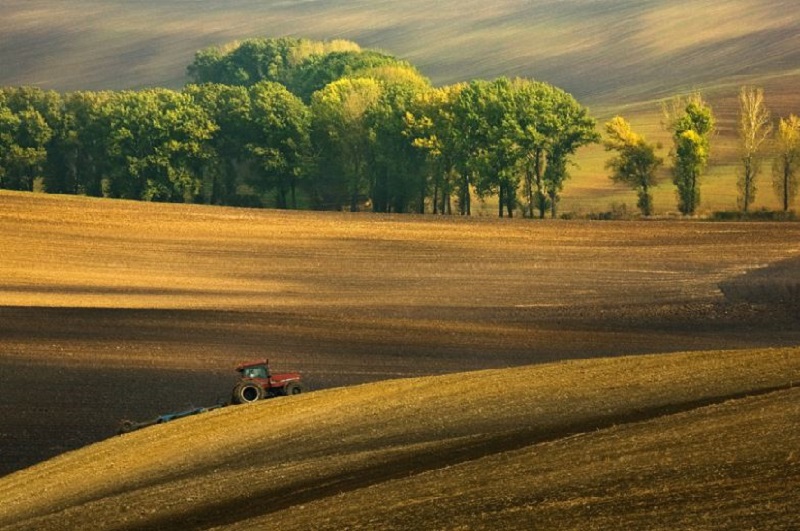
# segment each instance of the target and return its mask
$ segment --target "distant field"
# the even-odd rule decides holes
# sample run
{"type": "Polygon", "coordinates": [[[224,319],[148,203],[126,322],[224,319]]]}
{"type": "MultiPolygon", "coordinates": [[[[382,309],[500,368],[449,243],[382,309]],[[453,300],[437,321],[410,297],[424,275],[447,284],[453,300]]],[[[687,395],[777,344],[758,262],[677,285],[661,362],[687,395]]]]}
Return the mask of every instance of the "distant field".
{"type": "Polygon", "coordinates": [[[63,90],[183,85],[185,68],[199,48],[254,36],[301,36],[319,39],[347,38],[410,60],[438,84],[504,75],[532,77],[559,85],[589,103],[619,104],[669,96],[688,89],[796,72],[800,67],[800,16],[791,0],[724,0],[674,0],[639,2],[598,2],[594,0],[538,1],[505,0],[493,2],[447,0],[433,3],[416,0],[398,2],[362,0],[286,2],[274,0],[202,1],[189,0],[143,1],[139,2],[78,0],[72,2],[7,0],[0,7],[0,32],[5,40],[0,55],[0,85],[35,84],[63,90]]]}

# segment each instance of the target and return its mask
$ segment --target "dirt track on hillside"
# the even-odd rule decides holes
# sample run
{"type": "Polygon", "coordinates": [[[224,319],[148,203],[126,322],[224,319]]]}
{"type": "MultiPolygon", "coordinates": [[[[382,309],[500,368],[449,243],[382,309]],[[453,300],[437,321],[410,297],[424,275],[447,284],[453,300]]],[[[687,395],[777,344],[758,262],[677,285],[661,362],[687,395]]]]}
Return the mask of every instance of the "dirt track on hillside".
{"type": "Polygon", "coordinates": [[[235,375],[232,368],[244,359],[271,357],[274,370],[300,369],[312,390],[387,379],[601,356],[675,351],[800,345],[799,312],[769,299],[750,300],[739,283],[735,300],[726,301],[718,285],[732,279],[757,279],[759,297],[771,264],[779,264],[783,285],[799,277],[800,224],[600,223],[298,213],[289,213],[103,201],[3,193],[0,200],[0,384],[0,475],[114,434],[120,419],[146,420],[162,414],[227,400],[235,375]],[[741,276],[758,268],[762,274],[741,276]]]}

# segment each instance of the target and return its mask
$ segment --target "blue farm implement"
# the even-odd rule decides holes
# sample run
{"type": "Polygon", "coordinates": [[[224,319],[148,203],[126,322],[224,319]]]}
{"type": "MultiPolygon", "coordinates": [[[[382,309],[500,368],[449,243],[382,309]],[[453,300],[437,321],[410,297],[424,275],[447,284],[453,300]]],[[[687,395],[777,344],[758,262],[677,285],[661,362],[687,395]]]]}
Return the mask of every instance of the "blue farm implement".
{"type": "Polygon", "coordinates": [[[151,420],[140,422],[136,422],[128,420],[123,420],[118,431],[119,434],[126,433],[154,425],[159,424],[205,412],[223,407],[225,406],[221,404],[208,407],[200,407],[178,412],[161,415],[151,420]]]}
{"type": "MultiPolygon", "coordinates": [[[[301,382],[301,375],[295,372],[285,373],[271,373],[268,360],[264,359],[241,364],[235,369],[239,374],[239,379],[233,389],[230,404],[245,404],[268,398],[296,395],[304,392],[305,388],[301,382]]],[[[229,404],[219,404],[208,407],[199,407],[179,412],[166,414],[144,422],[138,422],[127,420],[123,420],[118,431],[119,435],[147,427],[198,414],[222,407],[229,404]]]]}

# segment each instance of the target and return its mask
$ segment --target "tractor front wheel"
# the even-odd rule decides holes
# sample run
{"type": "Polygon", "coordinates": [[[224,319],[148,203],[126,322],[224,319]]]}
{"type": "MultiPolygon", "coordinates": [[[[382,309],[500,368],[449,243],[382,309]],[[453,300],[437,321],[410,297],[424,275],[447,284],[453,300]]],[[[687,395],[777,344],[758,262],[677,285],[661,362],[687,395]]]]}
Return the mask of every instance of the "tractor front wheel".
{"type": "Polygon", "coordinates": [[[261,386],[254,382],[240,382],[234,387],[232,399],[235,404],[242,404],[255,402],[264,398],[264,391],[261,386]]]}
{"type": "Polygon", "coordinates": [[[287,384],[284,389],[284,393],[286,396],[290,396],[299,394],[304,393],[305,389],[301,383],[297,382],[292,382],[287,384]]]}

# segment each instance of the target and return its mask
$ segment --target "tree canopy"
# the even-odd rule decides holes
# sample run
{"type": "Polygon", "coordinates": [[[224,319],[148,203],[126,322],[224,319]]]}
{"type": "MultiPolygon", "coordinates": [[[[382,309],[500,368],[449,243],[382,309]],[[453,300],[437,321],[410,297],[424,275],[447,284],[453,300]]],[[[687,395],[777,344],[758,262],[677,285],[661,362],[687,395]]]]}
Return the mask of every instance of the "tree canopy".
{"type": "Polygon", "coordinates": [[[572,155],[581,146],[598,140],[593,118],[570,94],[544,83],[523,79],[478,80],[437,88],[410,63],[344,40],[321,42],[295,38],[253,39],[198,51],[187,70],[192,82],[180,91],[158,88],[136,91],[54,93],[28,87],[4,88],[0,93],[0,187],[21,189],[159,201],[190,201],[224,205],[446,213],[470,214],[472,198],[498,197],[498,215],[554,215],[572,155]]]}
{"type": "Polygon", "coordinates": [[[674,146],[671,153],[673,160],[673,181],[677,188],[678,206],[681,213],[687,215],[694,214],[700,203],[700,179],[707,165],[710,153],[710,139],[715,127],[715,120],[711,108],[702,98],[698,92],[685,99],[678,98],[664,108],[666,129],[672,133],[674,146]]]}
{"type": "Polygon", "coordinates": [[[616,151],[617,155],[605,163],[608,169],[612,170],[611,179],[615,182],[629,186],[637,192],[638,200],[637,205],[643,215],[650,216],[653,212],[651,188],[657,184],[656,177],[656,171],[663,163],[663,159],[655,154],[656,146],[647,142],[644,137],[632,131],[629,123],[620,116],[616,116],[605,125],[607,137],[604,143],[606,151],[616,151]]]}

